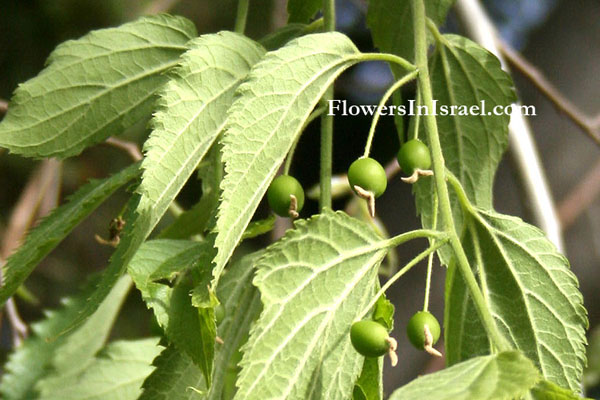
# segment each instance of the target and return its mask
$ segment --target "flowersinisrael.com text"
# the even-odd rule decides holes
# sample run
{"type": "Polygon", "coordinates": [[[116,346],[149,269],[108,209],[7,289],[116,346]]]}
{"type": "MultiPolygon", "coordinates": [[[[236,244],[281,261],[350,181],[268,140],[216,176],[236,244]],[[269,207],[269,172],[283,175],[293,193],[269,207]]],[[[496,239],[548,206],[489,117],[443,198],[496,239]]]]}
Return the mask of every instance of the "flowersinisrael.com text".
{"type": "MultiPolygon", "coordinates": [[[[537,116],[535,106],[531,105],[522,105],[512,104],[507,106],[497,105],[493,107],[486,108],[485,100],[483,100],[477,105],[449,105],[439,104],[439,100],[433,100],[433,109],[431,114],[435,116],[463,116],[474,115],[493,116],[510,115],[513,113],[520,113],[525,116],[537,116]]],[[[374,116],[378,107],[377,105],[358,105],[354,104],[348,105],[346,100],[328,100],[328,115],[333,116],[356,116],[361,115],[374,116]]],[[[389,116],[398,115],[400,116],[429,115],[430,111],[426,105],[416,105],[415,100],[409,100],[407,105],[387,105],[381,106],[380,113],[381,116],[389,116]]]]}

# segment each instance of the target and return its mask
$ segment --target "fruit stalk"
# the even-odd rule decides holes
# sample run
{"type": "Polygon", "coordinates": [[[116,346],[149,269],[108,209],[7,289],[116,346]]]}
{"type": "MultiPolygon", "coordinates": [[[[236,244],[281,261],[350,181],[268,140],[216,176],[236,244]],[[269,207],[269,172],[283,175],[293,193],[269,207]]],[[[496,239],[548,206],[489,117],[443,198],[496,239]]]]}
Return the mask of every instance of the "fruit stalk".
{"type": "MultiPolygon", "coordinates": [[[[507,350],[511,347],[500,334],[474,275],[455,228],[452,213],[450,201],[445,175],[445,166],[439,138],[436,119],[434,115],[428,113],[424,116],[423,121],[428,137],[432,155],[435,184],[437,192],[443,226],[448,235],[449,243],[454,252],[457,266],[463,277],[488,336],[493,344],[500,351],[507,350]]],[[[419,71],[418,78],[418,83],[424,105],[429,109],[433,110],[433,97],[428,68],[426,25],[425,5],[423,0],[411,0],[411,6],[413,14],[413,20],[415,44],[415,57],[416,65],[419,71]]]]}

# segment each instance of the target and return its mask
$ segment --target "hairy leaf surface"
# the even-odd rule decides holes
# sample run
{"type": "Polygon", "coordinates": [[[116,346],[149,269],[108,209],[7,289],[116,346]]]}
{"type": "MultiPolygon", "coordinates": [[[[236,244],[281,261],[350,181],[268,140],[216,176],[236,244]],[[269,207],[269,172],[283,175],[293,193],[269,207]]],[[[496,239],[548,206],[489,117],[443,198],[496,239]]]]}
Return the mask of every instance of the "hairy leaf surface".
{"type": "Polygon", "coordinates": [[[223,128],[226,120],[227,110],[232,103],[235,90],[253,66],[264,54],[262,47],[244,36],[230,32],[202,36],[188,43],[190,50],[183,54],[180,64],[171,72],[169,81],[159,94],[159,110],[152,119],[153,131],[144,148],[146,155],[142,165],[144,170],[142,182],[139,188],[142,198],[140,205],[140,212],[151,212],[156,215],[152,219],[158,221],[212,145],[223,128]]]}
{"type": "Polygon", "coordinates": [[[63,374],[72,373],[93,358],[96,352],[102,348],[107,338],[122,303],[131,286],[131,278],[123,277],[115,286],[96,311],[81,327],[70,335],[59,336],[63,329],[84,306],[89,295],[94,289],[97,280],[93,280],[77,296],[63,300],[63,308],[55,311],[46,312],[46,319],[31,325],[32,335],[18,348],[11,354],[5,368],[0,386],[0,392],[4,400],[28,400],[36,397],[34,386],[39,380],[51,374],[59,373],[63,374]]]}
{"type": "Polygon", "coordinates": [[[90,214],[118,189],[134,178],[139,174],[139,165],[135,164],[104,180],[94,180],[82,187],[73,195],[69,198],[67,203],[57,208],[27,235],[25,243],[19,247],[15,253],[9,257],[3,268],[3,281],[0,290],[0,304],[4,304],[13,294],[40,262],[45,257],[86,217],[90,214]]]}
{"type": "MultiPolygon", "coordinates": [[[[545,378],[561,386],[578,390],[585,361],[585,329],[587,325],[587,318],[577,280],[570,270],[568,262],[540,230],[516,218],[482,210],[471,218],[469,228],[463,240],[464,247],[472,267],[478,275],[483,295],[502,335],[536,364],[545,378]]],[[[451,267],[447,277],[445,326],[446,354],[449,364],[453,364],[476,355],[489,353],[489,343],[468,295],[461,275],[451,267]]]]}
{"type": "MultiPolygon", "coordinates": [[[[484,101],[486,108],[485,113],[491,112],[495,106],[507,106],[516,100],[512,80],[508,74],[502,70],[498,59],[492,54],[475,43],[463,37],[455,35],[444,35],[430,61],[430,70],[432,82],[433,98],[438,101],[438,110],[440,105],[469,107],[480,106],[484,101]]],[[[436,118],[446,167],[452,171],[460,181],[470,201],[477,206],[486,209],[492,209],[492,192],[495,172],[508,143],[508,131],[509,115],[466,115],[446,116],[438,115],[436,118]]],[[[424,227],[432,227],[434,179],[420,179],[415,186],[416,204],[424,227]]],[[[459,235],[462,228],[462,213],[455,195],[451,193],[454,220],[459,235]]],[[[446,248],[439,252],[444,263],[448,263],[450,258],[450,249],[446,248]]],[[[425,140],[423,131],[420,136],[425,140]]]]}
{"type": "Polygon", "coordinates": [[[166,80],[162,73],[175,65],[180,54],[186,50],[185,43],[197,35],[192,23],[184,18],[164,14],[144,17],[116,28],[94,31],[77,40],[70,40],[58,46],[47,61],[47,67],[36,77],[19,86],[12,97],[8,113],[0,125],[0,146],[7,148],[14,153],[37,158],[54,156],[63,158],[76,155],[88,146],[102,141],[112,135],[118,134],[151,112],[153,105],[153,94],[166,80]]]}
{"type": "Polygon", "coordinates": [[[364,359],[352,347],[349,334],[350,327],[374,294],[378,267],[386,253],[385,243],[368,225],[339,212],[327,211],[308,220],[296,221],[294,230],[289,230],[283,239],[270,246],[257,264],[257,274],[254,283],[260,291],[264,309],[257,323],[253,326],[248,344],[244,348],[244,354],[236,399],[255,398],[318,399],[347,399],[351,397],[355,383],[361,371],[364,359]]]}
{"type": "Polygon", "coordinates": [[[152,361],[160,352],[162,347],[158,346],[158,339],[153,338],[130,341],[119,341],[111,343],[94,358],[93,358],[76,374],[61,375],[40,381],[38,386],[41,390],[40,400],[54,400],[58,399],[65,400],[103,400],[107,399],[134,400],[138,398],[141,393],[141,386],[144,380],[154,369],[151,365],[152,361]]]}
{"type": "Polygon", "coordinates": [[[448,400],[510,400],[524,396],[540,377],[533,363],[518,352],[513,351],[500,353],[495,355],[478,357],[438,372],[420,377],[392,393],[389,400],[421,400],[425,399],[448,400]]]}
{"type": "Polygon", "coordinates": [[[224,267],[243,234],[268,186],[311,112],[324,92],[341,72],[357,61],[359,53],[353,43],[344,35],[332,32],[305,36],[291,42],[279,50],[268,53],[252,70],[247,80],[237,91],[238,97],[230,109],[226,132],[222,142],[226,174],[222,183],[222,201],[218,214],[216,246],[218,250],[214,275],[217,282],[224,267]]]}

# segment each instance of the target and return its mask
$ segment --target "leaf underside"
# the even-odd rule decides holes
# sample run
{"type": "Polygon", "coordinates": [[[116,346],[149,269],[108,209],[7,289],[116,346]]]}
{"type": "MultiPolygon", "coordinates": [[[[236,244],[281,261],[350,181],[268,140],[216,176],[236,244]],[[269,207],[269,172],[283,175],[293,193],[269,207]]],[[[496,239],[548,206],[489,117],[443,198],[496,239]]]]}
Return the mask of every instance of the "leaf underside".
{"type": "MultiPolygon", "coordinates": [[[[505,216],[494,212],[480,211],[478,215],[471,217],[470,226],[463,240],[464,247],[473,269],[478,275],[484,298],[503,336],[537,365],[545,378],[563,387],[578,391],[585,359],[585,329],[587,325],[587,318],[577,280],[569,268],[568,262],[540,230],[514,217],[505,216]]],[[[453,364],[476,355],[489,353],[490,345],[460,274],[452,265],[447,275],[445,330],[448,364],[453,364]]]]}
{"type": "Polygon", "coordinates": [[[307,35],[292,41],[281,49],[269,53],[253,68],[246,81],[238,88],[236,100],[230,109],[225,135],[222,140],[226,175],[222,182],[222,198],[217,221],[217,236],[215,244],[218,249],[214,274],[216,282],[252,217],[271,181],[299,133],[305,121],[324,92],[341,72],[356,62],[359,52],[352,42],[341,33],[327,33],[307,35]]]}
{"type": "Polygon", "coordinates": [[[254,283],[260,291],[264,309],[259,319],[252,329],[249,341],[243,349],[242,371],[237,384],[239,389],[235,399],[256,398],[319,399],[347,399],[351,397],[354,385],[362,368],[364,358],[355,351],[350,342],[349,333],[350,326],[374,294],[378,267],[386,253],[382,240],[369,226],[340,212],[327,211],[310,219],[296,222],[295,229],[287,232],[283,239],[270,246],[257,264],[257,273],[254,283]]]}
{"type": "MultiPolygon", "coordinates": [[[[443,35],[444,41],[439,43],[430,61],[433,96],[438,102],[438,110],[441,105],[466,107],[481,106],[481,101],[485,102],[486,113],[491,111],[496,106],[507,106],[516,100],[512,80],[508,74],[502,70],[498,60],[494,55],[468,39],[455,35],[443,35]]],[[[448,116],[438,115],[436,118],[446,167],[459,179],[469,199],[474,205],[486,209],[492,209],[492,195],[495,172],[508,143],[508,130],[509,116],[481,115],[464,115],[448,116]]],[[[421,217],[423,226],[429,228],[433,225],[433,207],[434,179],[426,178],[418,181],[414,186],[417,210],[421,217]]],[[[450,192],[453,216],[457,232],[462,233],[462,211],[454,193],[450,192]]],[[[438,252],[446,265],[452,255],[447,247],[438,252]]]]}
{"type": "Polygon", "coordinates": [[[48,59],[46,68],[36,77],[20,85],[15,92],[7,114],[0,124],[0,146],[23,156],[40,158],[53,156],[63,158],[79,154],[86,147],[104,140],[111,135],[116,135],[151,113],[154,101],[153,94],[166,80],[162,73],[175,65],[180,54],[186,50],[185,43],[196,36],[195,26],[187,19],[164,14],[144,17],[116,28],[93,31],[77,40],[70,40],[58,46],[48,59]]]}
{"type": "Polygon", "coordinates": [[[389,400],[421,400],[425,399],[448,400],[511,400],[517,398],[522,398],[539,379],[539,374],[532,362],[516,351],[511,351],[489,356],[481,356],[435,373],[420,377],[392,393],[389,400]]]}

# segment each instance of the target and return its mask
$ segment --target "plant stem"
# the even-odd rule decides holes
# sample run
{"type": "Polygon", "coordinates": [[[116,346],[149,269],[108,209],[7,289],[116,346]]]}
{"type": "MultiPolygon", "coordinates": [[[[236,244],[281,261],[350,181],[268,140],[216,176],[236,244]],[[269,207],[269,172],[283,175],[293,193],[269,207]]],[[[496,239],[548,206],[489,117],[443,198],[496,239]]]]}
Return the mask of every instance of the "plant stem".
{"type": "MultiPolygon", "coordinates": [[[[429,113],[424,116],[424,125],[428,135],[433,161],[434,178],[440,206],[440,211],[444,229],[448,235],[450,244],[456,257],[456,264],[462,275],[488,336],[497,349],[502,351],[510,348],[506,340],[501,336],[476,280],[455,228],[453,219],[451,205],[445,175],[445,166],[435,116],[429,113]]],[[[429,109],[433,109],[433,97],[428,68],[427,52],[428,48],[426,32],[426,20],[424,0],[411,0],[415,42],[415,55],[416,65],[419,70],[418,83],[424,105],[429,109]]]]}
{"type": "Polygon", "coordinates": [[[371,310],[376,303],[379,298],[400,278],[414,266],[430,254],[434,252],[445,244],[446,244],[446,240],[441,240],[436,243],[418,255],[401,269],[384,284],[376,294],[371,301],[363,310],[359,315],[358,320],[363,319],[366,314],[371,310]]]}
{"type": "Polygon", "coordinates": [[[247,20],[247,16],[249,7],[249,0],[239,0],[238,5],[237,12],[234,29],[236,33],[244,34],[247,20]]]}
{"type": "Polygon", "coordinates": [[[386,92],[380,101],[370,127],[363,157],[368,157],[370,152],[375,131],[377,123],[380,117],[381,113],[381,109],[387,102],[394,92],[405,84],[409,82],[417,76],[418,72],[416,70],[406,75],[393,84],[386,92]]]}
{"type": "Polygon", "coordinates": [[[414,71],[416,68],[416,66],[405,59],[396,55],[387,53],[361,53],[358,58],[359,62],[374,61],[385,61],[391,63],[396,64],[400,66],[408,71],[414,71]]]}
{"type": "MultiPolygon", "coordinates": [[[[431,280],[433,264],[433,260],[434,252],[431,252],[428,257],[427,266],[426,284],[425,291],[425,296],[424,300],[423,311],[428,311],[429,301],[431,286],[431,280]]],[[[434,193],[432,225],[433,229],[437,229],[438,209],[438,198],[437,193],[434,193]]],[[[430,246],[433,247],[435,243],[435,239],[430,239],[430,246]]]]}
{"type": "MultiPolygon", "coordinates": [[[[332,204],[331,189],[332,163],[333,141],[333,116],[323,112],[321,119],[321,132],[320,155],[320,197],[319,201],[321,210],[331,208],[332,204]]],[[[323,0],[323,25],[325,31],[335,31],[335,0],[323,0]]],[[[332,100],[334,95],[333,84],[325,92],[322,99],[323,104],[327,104],[329,100],[332,100]]]]}

